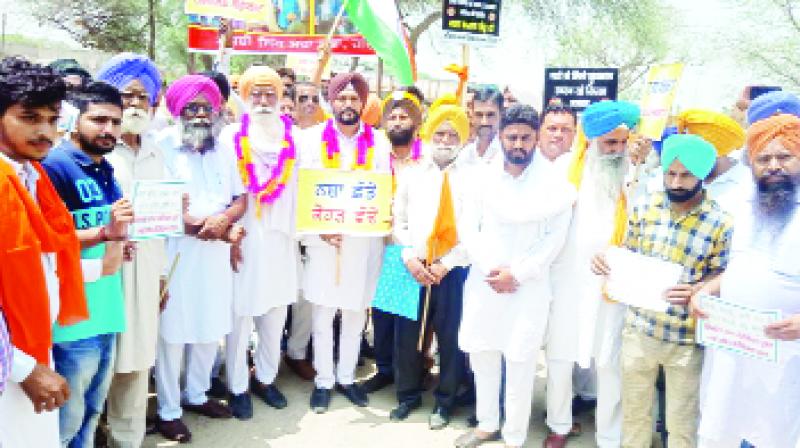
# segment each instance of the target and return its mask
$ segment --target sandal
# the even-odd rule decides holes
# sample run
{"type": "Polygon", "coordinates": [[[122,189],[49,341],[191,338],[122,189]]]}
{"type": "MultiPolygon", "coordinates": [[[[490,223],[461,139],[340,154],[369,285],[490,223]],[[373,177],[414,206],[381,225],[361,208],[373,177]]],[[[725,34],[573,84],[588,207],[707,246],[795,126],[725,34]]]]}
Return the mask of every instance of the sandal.
{"type": "Polygon", "coordinates": [[[156,426],[163,437],[171,441],[175,441],[181,444],[191,442],[191,433],[186,425],[179,419],[164,421],[159,418],[156,424],[156,426]]]}

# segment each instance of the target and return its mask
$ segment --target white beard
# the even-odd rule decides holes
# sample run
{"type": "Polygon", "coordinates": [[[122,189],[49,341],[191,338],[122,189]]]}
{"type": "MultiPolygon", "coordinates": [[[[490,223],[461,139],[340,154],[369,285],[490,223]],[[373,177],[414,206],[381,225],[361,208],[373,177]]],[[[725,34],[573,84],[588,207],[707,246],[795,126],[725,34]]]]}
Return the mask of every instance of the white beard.
{"type": "Polygon", "coordinates": [[[256,148],[270,147],[274,143],[280,144],[283,139],[283,123],[277,113],[274,111],[271,113],[261,113],[255,112],[250,114],[251,122],[250,135],[254,150],[259,151],[256,148]]]}
{"type": "Polygon", "coordinates": [[[596,141],[593,141],[587,150],[588,151],[584,175],[581,184],[583,188],[590,188],[595,191],[596,197],[599,201],[605,201],[612,200],[615,204],[623,188],[628,167],[628,160],[626,156],[614,159],[604,159],[598,152],[596,141]]]}
{"type": "Polygon", "coordinates": [[[141,135],[148,129],[151,121],[151,114],[138,108],[129,107],[123,111],[123,114],[121,127],[122,133],[128,134],[141,135]]]}

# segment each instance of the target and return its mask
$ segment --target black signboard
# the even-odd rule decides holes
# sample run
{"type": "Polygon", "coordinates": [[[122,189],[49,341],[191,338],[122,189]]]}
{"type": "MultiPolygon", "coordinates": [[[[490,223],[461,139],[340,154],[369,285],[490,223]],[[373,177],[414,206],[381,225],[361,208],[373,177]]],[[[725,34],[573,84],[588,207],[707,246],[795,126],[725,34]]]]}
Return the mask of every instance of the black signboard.
{"type": "Polygon", "coordinates": [[[565,68],[545,68],[544,107],[559,103],[572,108],[578,111],[582,111],[592,103],[603,100],[616,100],[618,91],[618,68],[565,68]]]}
{"type": "Polygon", "coordinates": [[[501,0],[443,0],[443,14],[442,25],[446,38],[461,42],[482,45],[493,45],[497,43],[499,35],[501,0]]]}

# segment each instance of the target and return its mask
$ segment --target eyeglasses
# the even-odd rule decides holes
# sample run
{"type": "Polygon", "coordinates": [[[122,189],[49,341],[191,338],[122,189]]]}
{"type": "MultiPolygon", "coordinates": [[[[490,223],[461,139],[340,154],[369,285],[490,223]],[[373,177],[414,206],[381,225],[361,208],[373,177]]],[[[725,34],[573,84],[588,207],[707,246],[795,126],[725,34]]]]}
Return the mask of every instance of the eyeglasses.
{"type": "Polygon", "coordinates": [[[298,102],[301,103],[305,103],[310,101],[316,104],[319,104],[319,97],[315,95],[299,95],[298,98],[298,102]]]}
{"type": "Polygon", "coordinates": [[[213,107],[209,104],[193,103],[189,103],[183,108],[182,114],[188,116],[196,116],[202,114],[200,113],[211,114],[213,111],[213,107]]]}
{"type": "Polygon", "coordinates": [[[128,92],[122,91],[124,92],[120,92],[123,101],[130,102],[134,100],[139,100],[137,101],[149,103],[149,99],[150,99],[149,95],[145,92],[128,92]]]}

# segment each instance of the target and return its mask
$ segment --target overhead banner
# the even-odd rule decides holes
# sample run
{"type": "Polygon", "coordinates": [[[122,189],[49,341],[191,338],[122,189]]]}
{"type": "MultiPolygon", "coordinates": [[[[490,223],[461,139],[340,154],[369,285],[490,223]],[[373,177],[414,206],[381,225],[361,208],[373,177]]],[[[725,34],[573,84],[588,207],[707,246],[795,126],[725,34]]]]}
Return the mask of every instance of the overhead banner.
{"type": "Polygon", "coordinates": [[[677,87],[683,70],[683,63],[654,66],[649,70],[643,98],[641,104],[641,120],[639,133],[653,140],[660,140],[668,121],[674,99],[677,91],[677,87]]]}
{"type": "Polygon", "coordinates": [[[391,233],[392,176],[388,173],[380,173],[365,171],[337,171],[317,169],[300,169],[298,176],[298,194],[296,224],[298,234],[343,234],[353,236],[382,236],[391,233]]]}
{"type": "Polygon", "coordinates": [[[458,42],[480,46],[494,46],[499,42],[501,0],[466,1],[462,0],[444,0],[442,12],[442,28],[447,39],[458,42]]]}
{"type": "MultiPolygon", "coordinates": [[[[286,0],[275,2],[271,0],[249,0],[250,3],[264,4],[263,12],[257,18],[252,14],[246,16],[232,9],[215,6],[216,10],[211,11],[209,4],[233,4],[240,5],[239,0],[187,0],[186,7],[189,22],[188,29],[188,49],[192,52],[214,53],[219,51],[221,19],[229,19],[230,32],[226,44],[233,54],[260,54],[269,53],[286,54],[307,53],[316,55],[330,30],[342,5],[342,0],[286,0]],[[190,12],[189,3],[204,4],[206,12],[190,12]]],[[[345,13],[334,32],[331,43],[332,54],[346,56],[367,56],[375,54],[364,38],[360,35],[345,13]]],[[[193,7],[192,11],[201,11],[193,7]]]]}
{"type": "Polygon", "coordinates": [[[264,22],[270,13],[274,15],[274,9],[272,0],[185,0],[185,13],[207,16],[222,17],[251,22],[264,22]]]}
{"type": "Polygon", "coordinates": [[[618,68],[575,68],[561,67],[559,68],[545,68],[544,101],[543,107],[553,104],[561,104],[577,111],[582,111],[591,104],[603,100],[616,100],[618,92],[618,68]]]}

